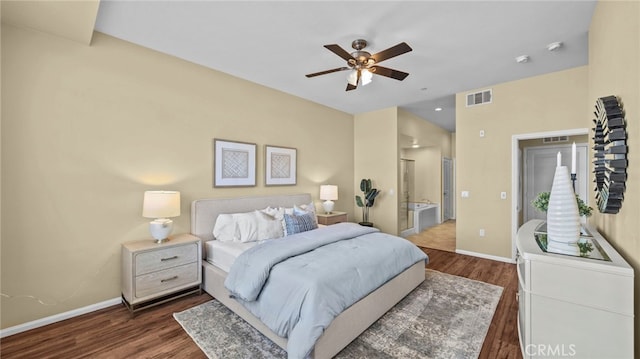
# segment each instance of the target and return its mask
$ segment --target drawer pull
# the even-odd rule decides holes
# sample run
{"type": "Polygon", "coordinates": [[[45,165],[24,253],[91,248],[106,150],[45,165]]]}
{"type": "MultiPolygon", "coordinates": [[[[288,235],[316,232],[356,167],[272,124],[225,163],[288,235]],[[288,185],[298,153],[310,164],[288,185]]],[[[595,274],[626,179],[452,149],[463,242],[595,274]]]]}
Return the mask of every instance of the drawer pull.
{"type": "Polygon", "coordinates": [[[161,258],[161,261],[166,261],[176,259],[179,257],[177,255],[173,255],[175,256],[165,258],[161,258]]]}
{"type": "Polygon", "coordinates": [[[169,278],[163,279],[162,278],[161,283],[163,283],[168,282],[179,278],[178,277],[177,275],[169,278]]]}

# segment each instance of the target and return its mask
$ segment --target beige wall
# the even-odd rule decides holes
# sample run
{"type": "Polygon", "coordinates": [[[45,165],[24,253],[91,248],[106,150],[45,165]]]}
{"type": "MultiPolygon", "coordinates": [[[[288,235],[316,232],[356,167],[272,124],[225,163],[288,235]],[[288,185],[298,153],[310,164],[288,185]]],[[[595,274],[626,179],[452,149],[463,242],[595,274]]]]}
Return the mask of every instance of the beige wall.
{"type": "Polygon", "coordinates": [[[52,0],[27,1],[17,0],[3,0],[0,4],[2,11],[2,22],[16,26],[21,26],[52,34],[89,45],[91,41],[100,3],[100,0],[52,0]]]}
{"type": "MultiPolygon", "coordinates": [[[[610,95],[617,95],[623,103],[627,125],[628,143],[628,178],[623,205],[618,214],[601,214],[597,212],[590,218],[590,223],[594,224],[600,231],[635,269],[635,327],[636,339],[640,330],[640,221],[638,221],[640,210],[640,2],[600,1],[597,5],[592,20],[589,33],[589,84],[588,101],[584,118],[584,125],[591,127],[593,107],[597,98],[610,95]]],[[[640,354],[640,340],[635,340],[635,354],[640,354]]]]}
{"type": "Polygon", "coordinates": [[[587,66],[491,86],[493,93],[493,103],[471,107],[465,107],[465,95],[473,89],[456,95],[456,211],[457,249],[506,258],[512,257],[511,219],[511,163],[511,141],[512,135],[586,127],[584,112],[587,94],[587,66]],[[470,191],[470,198],[460,198],[461,191],[470,191]],[[501,200],[499,194],[504,191],[508,194],[507,200],[501,200]],[[479,237],[479,229],[485,229],[485,237],[479,237]],[[479,137],[480,130],[484,130],[486,137],[479,137]]]}
{"type": "MultiPolygon", "coordinates": [[[[373,187],[382,191],[375,200],[374,206],[370,208],[370,221],[383,232],[397,234],[398,229],[398,201],[400,154],[398,146],[398,133],[397,108],[393,107],[386,109],[354,115],[354,187],[355,194],[362,196],[359,185],[362,178],[372,179],[373,187]]],[[[362,220],[361,208],[356,207],[357,214],[356,218],[358,222],[362,220]]]]}
{"type": "Polygon", "coordinates": [[[317,200],[320,183],[338,184],[340,193],[335,208],[354,214],[354,177],[353,116],[97,33],[89,46],[40,32],[2,25],[2,214],[1,273],[3,298],[1,303],[2,329],[11,326],[119,297],[120,243],[149,237],[146,218],[141,217],[142,194],[145,190],[156,189],[180,190],[182,195],[182,215],[176,219],[175,233],[189,232],[189,203],[196,198],[308,192],[317,200]],[[212,188],[212,138],[219,138],[257,143],[258,186],[249,188],[212,188]],[[298,148],[297,186],[264,187],[264,144],[298,148]],[[331,146],[326,146],[326,138],[332,138],[331,146]],[[35,296],[42,303],[25,296],[35,296]]]}
{"type": "Polygon", "coordinates": [[[410,159],[415,161],[415,176],[414,195],[411,201],[422,202],[430,201],[434,203],[441,203],[442,189],[442,157],[440,148],[434,147],[426,147],[415,149],[403,149],[403,158],[410,159]]]}
{"type": "Polygon", "coordinates": [[[402,135],[408,136],[414,138],[421,147],[436,147],[440,148],[443,156],[451,158],[452,153],[452,145],[451,133],[444,129],[432,123],[418,117],[413,114],[403,110],[398,110],[398,132],[402,135]]]}
{"type": "MultiPolygon", "coordinates": [[[[360,194],[359,183],[362,178],[371,178],[375,186],[382,191],[370,213],[370,220],[384,232],[395,234],[400,232],[398,217],[398,210],[401,198],[398,193],[400,186],[400,154],[406,155],[408,159],[414,159],[416,172],[416,199],[430,199],[435,202],[441,202],[441,159],[444,154],[451,156],[451,134],[443,129],[396,107],[354,115],[355,149],[355,184],[356,194],[360,194]],[[417,141],[418,145],[430,147],[419,151],[401,149],[400,139],[408,136],[417,141]]],[[[361,221],[361,213],[356,217],[361,221]]]]}

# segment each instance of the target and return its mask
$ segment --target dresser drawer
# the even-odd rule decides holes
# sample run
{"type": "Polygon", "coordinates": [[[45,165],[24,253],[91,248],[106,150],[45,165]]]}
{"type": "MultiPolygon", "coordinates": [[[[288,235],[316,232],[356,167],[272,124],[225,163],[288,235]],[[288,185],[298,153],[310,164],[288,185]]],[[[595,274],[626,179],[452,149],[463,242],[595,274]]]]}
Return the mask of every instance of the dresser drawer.
{"type": "Polygon", "coordinates": [[[186,245],[176,246],[166,248],[157,250],[143,252],[135,254],[135,271],[134,275],[137,276],[164,269],[170,268],[197,261],[198,257],[198,244],[194,243],[191,243],[186,245]]]}
{"type": "Polygon", "coordinates": [[[140,298],[156,294],[182,286],[191,284],[196,285],[199,283],[199,279],[198,272],[200,269],[197,262],[192,263],[155,272],[136,277],[135,282],[135,297],[140,298]]]}

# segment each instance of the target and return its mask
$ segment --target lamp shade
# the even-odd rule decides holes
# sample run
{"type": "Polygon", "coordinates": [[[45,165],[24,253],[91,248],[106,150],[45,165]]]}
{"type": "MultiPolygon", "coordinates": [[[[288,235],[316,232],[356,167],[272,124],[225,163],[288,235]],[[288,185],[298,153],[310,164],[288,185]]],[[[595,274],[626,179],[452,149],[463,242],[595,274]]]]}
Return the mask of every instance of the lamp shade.
{"type": "Polygon", "coordinates": [[[323,200],[337,200],[338,198],[338,187],[335,185],[324,185],[320,186],[320,199],[323,200]]]}
{"type": "Polygon", "coordinates": [[[361,71],[361,81],[363,86],[364,86],[372,82],[372,80],[373,74],[367,69],[365,69],[361,71]]]}
{"type": "Polygon", "coordinates": [[[145,191],[144,196],[142,216],[146,218],[165,218],[176,217],[180,215],[180,192],[174,191],[145,191]]]}
{"type": "Polygon", "coordinates": [[[338,187],[334,185],[320,185],[320,199],[326,201],[322,203],[326,214],[330,214],[333,210],[334,204],[333,200],[338,200],[338,187]]]}
{"type": "Polygon", "coordinates": [[[357,74],[357,70],[353,69],[355,70],[350,71],[347,77],[347,82],[353,86],[357,86],[357,80],[358,82],[357,74]]]}

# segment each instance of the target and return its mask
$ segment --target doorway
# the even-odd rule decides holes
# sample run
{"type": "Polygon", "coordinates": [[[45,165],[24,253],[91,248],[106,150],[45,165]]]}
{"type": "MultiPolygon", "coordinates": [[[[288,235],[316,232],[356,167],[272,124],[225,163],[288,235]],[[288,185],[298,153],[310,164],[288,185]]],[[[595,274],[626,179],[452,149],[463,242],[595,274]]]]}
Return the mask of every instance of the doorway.
{"type": "MultiPolygon", "coordinates": [[[[512,164],[512,187],[511,185],[512,201],[511,205],[512,211],[511,220],[512,252],[512,260],[516,259],[516,246],[515,242],[517,231],[522,221],[523,216],[524,194],[524,165],[523,152],[521,148],[522,141],[549,138],[565,136],[577,136],[589,134],[589,128],[580,128],[576,129],[571,129],[556,131],[542,132],[512,135],[512,142],[511,154],[512,164]]],[[[585,198],[582,199],[588,202],[588,197],[585,191],[585,198]]],[[[588,160],[584,164],[585,168],[588,168],[588,160]]],[[[570,163],[570,155],[569,162],[563,161],[564,164],[570,163]]],[[[585,174],[584,179],[588,178],[585,174]]]]}
{"type": "Polygon", "coordinates": [[[454,201],[453,201],[455,190],[455,160],[443,157],[441,160],[441,192],[439,197],[441,202],[440,204],[427,204],[427,206],[435,206],[436,210],[430,213],[436,213],[437,220],[427,228],[416,233],[405,237],[411,242],[420,247],[452,252],[456,252],[456,230],[454,201]]]}
{"type": "MultiPolygon", "coordinates": [[[[571,140],[567,140],[565,144],[543,146],[539,146],[534,140],[520,141],[523,148],[523,211],[522,218],[518,224],[519,226],[532,219],[546,219],[546,214],[535,209],[531,203],[535,200],[539,193],[544,192],[550,192],[555,172],[557,157],[557,153],[561,153],[562,161],[563,165],[570,167],[571,157],[571,140]]],[[[588,164],[587,153],[587,136],[583,135],[573,139],[586,142],[576,144],[576,167],[577,173],[575,186],[575,190],[579,197],[583,199],[587,197],[588,164]]]]}

